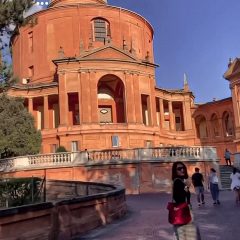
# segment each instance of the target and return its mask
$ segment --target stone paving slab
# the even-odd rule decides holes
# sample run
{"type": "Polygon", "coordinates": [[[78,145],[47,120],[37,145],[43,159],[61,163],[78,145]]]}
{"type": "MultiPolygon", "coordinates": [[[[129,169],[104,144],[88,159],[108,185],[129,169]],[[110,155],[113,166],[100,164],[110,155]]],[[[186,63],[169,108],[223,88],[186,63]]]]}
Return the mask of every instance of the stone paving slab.
{"type": "MultiPolygon", "coordinates": [[[[169,240],[173,239],[173,232],[172,227],[167,220],[168,212],[166,209],[167,202],[172,199],[169,194],[161,193],[156,194],[147,194],[127,196],[128,214],[123,219],[116,221],[109,225],[96,229],[81,237],[74,239],[77,240],[169,240]]],[[[196,196],[192,193],[192,202],[195,221],[198,225],[200,229],[202,240],[236,240],[240,239],[240,205],[236,206],[233,193],[230,191],[222,191],[220,195],[221,204],[216,206],[212,204],[210,193],[205,194],[206,198],[206,202],[205,206],[198,207],[196,201],[196,196]]]]}

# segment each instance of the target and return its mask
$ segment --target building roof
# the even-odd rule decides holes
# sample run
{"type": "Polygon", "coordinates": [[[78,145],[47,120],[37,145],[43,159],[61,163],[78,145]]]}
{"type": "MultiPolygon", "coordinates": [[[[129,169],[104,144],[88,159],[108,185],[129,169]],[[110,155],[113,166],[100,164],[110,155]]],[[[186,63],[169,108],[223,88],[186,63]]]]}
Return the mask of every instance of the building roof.
{"type": "Polygon", "coordinates": [[[194,94],[190,91],[187,91],[183,89],[168,89],[157,87],[154,88],[157,90],[158,90],[170,93],[186,93],[187,92],[192,94],[192,95],[194,94]]]}
{"type": "Polygon", "coordinates": [[[51,0],[51,2],[49,6],[57,5],[70,4],[74,3],[87,4],[107,4],[107,0],[51,0]]]}
{"type": "Polygon", "coordinates": [[[218,100],[214,100],[210,102],[202,103],[196,103],[195,105],[199,106],[199,107],[207,105],[217,104],[221,103],[225,101],[229,101],[232,100],[232,97],[227,97],[229,98],[226,98],[218,100]]]}

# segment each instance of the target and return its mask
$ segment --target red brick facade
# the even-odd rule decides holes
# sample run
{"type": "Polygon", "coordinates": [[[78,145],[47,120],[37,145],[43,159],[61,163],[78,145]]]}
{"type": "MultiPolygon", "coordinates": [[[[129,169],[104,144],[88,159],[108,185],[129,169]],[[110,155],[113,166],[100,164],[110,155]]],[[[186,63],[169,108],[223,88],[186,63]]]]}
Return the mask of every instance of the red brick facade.
{"type": "MultiPolygon", "coordinates": [[[[42,130],[42,153],[54,152],[59,145],[65,146],[68,151],[75,151],[89,149],[153,147],[174,145],[179,146],[209,145],[217,147],[219,157],[223,157],[223,149],[228,148],[232,151],[236,151],[235,138],[235,124],[237,120],[237,131],[240,126],[237,109],[233,106],[231,98],[200,105],[194,104],[194,97],[186,82],[183,89],[175,90],[169,90],[158,88],[156,84],[153,45],[153,30],[150,24],[141,16],[128,10],[108,5],[105,0],[52,0],[49,8],[33,15],[38,20],[20,29],[20,34],[13,39],[13,60],[14,72],[21,81],[9,91],[9,96],[24,96],[26,106],[33,115],[37,128],[42,130]]],[[[233,88],[234,104],[236,100],[235,91],[233,88]]]]}

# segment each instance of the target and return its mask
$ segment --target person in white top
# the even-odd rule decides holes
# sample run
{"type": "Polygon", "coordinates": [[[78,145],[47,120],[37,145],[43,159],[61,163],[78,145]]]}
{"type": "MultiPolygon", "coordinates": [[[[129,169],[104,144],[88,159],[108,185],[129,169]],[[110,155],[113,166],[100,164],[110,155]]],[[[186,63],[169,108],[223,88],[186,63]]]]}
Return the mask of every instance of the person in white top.
{"type": "Polygon", "coordinates": [[[210,191],[212,196],[213,202],[214,200],[213,204],[215,204],[213,205],[220,204],[219,197],[219,189],[218,182],[219,182],[216,171],[214,168],[211,168],[210,170],[210,174],[208,179],[210,191]]]}
{"type": "Polygon", "coordinates": [[[231,189],[235,192],[236,200],[236,204],[239,204],[240,202],[240,174],[234,166],[233,171],[230,176],[231,182],[231,189]]]}

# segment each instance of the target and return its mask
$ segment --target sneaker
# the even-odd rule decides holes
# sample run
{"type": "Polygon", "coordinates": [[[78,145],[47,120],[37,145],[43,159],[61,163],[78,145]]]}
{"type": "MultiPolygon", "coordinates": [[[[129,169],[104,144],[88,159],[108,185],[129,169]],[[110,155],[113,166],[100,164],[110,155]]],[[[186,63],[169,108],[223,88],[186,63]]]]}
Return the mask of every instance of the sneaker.
{"type": "Polygon", "coordinates": [[[212,203],[215,205],[218,203],[214,202],[212,203]]]}
{"type": "Polygon", "coordinates": [[[203,205],[206,203],[204,202],[200,203],[203,205]]]}
{"type": "Polygon", "coordinates": [[[218,206],[220,203],[220,201],[218,199],[217,202],[218,206]]]}
{"type": "Polygon", "coordinates": [[[201,205],[201,203],[198,203],[198,207],[202,206],[201,205]]]}

